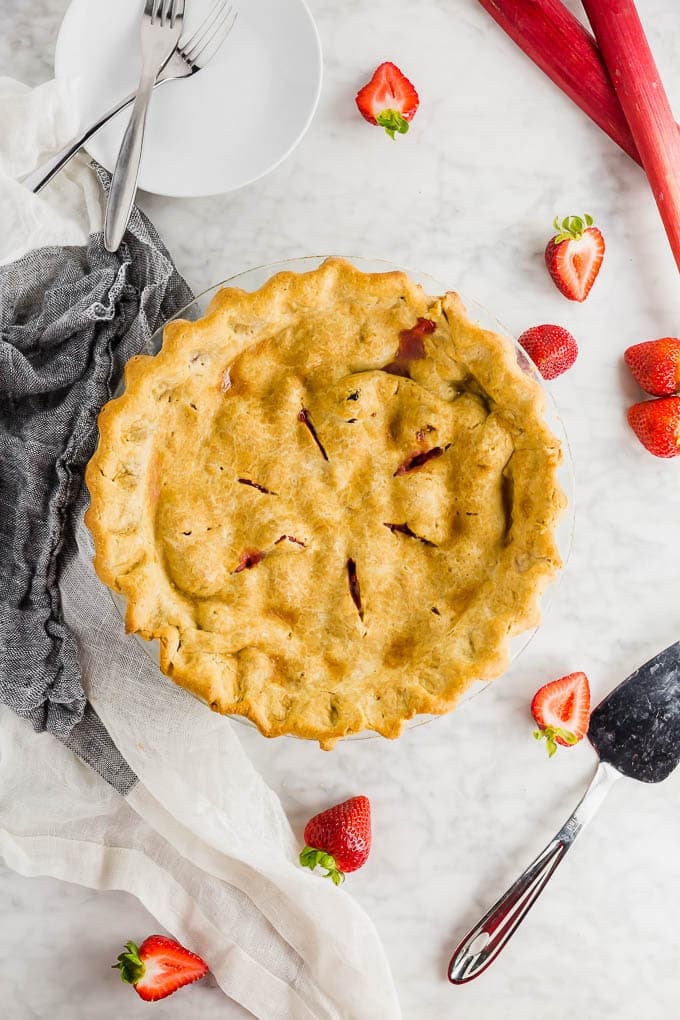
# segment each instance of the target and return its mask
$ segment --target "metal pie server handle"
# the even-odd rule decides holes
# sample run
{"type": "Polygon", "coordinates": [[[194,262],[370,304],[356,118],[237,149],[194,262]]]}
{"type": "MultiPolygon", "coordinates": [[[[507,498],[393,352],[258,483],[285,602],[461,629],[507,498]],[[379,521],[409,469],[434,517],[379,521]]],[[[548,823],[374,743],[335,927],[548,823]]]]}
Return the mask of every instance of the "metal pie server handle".
{"type": "Polygon", "coordinates": [[[578,835],[594,815],[614,783],[622,775],[610,765],[601,761],[587,790],[574,812],[553,839],[479,922],[463,939],[452,956],[448,970],[449,980],[455,984],[463,984],[477,977],[495,960],[519,926],[578,835]]]}

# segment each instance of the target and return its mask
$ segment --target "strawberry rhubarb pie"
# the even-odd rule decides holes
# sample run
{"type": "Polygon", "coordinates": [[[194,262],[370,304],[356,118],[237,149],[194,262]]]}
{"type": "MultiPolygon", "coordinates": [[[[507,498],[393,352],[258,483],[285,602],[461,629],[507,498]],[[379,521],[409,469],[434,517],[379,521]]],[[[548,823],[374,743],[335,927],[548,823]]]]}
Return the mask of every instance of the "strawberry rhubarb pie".
{"type": "Polygon", "coordinates": [[[542,420],[542,389],[519,365],[510,342],[471,323],[456,293],[431,298],[403,272],[364,274],[341,259],[329,259],[311,273],[279,273],[253,294],[229,286],[217,293],[203,319],[169,323],[158,355],[136,357],[127,365],[125,393],[100,412],[100,444],[86,471],[92,501],[86,519],[95,541],[95,567],[103,582],[125,597],[127,630],[159,642],[161,670],[217,711],[249,717],[266,736],[289,734],[317,740],[326,749],[344,735],[367,729],[395,738],[415,713],[445,713],[474,680],[496,678],[508,665],[510,638],[538,622],[538,596],[561,565],[553,532],[565,501],[556,479],[561,447],[542,420]]]}

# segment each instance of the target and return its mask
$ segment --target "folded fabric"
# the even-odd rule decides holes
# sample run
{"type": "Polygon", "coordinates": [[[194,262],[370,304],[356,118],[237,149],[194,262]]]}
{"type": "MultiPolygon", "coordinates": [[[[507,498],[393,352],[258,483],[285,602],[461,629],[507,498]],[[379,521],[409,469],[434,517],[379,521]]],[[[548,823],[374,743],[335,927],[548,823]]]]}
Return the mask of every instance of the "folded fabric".
{"type": "Polygon", "coordinates": [[[229,720],[215,715],[163,677],[140,645],[126,634],[113,600],[94,574],[90,539],[81,519],[88,500],[81,474],[96,442],[96,412],[114,391],[127,358],[147,348],[154,330],[191,298],[152,225],[135,209],[123,247],[115,256],[105,251],[101,237],[102,200],[109,177],[80,157],[38,197],[10,178],[30,171],[48,149],[64,142],[75,126],[68,115],[73,95],[67,83],[41,85],[39,96],[5,79],[0,82],[0,220],[7,225],[0,277],[0,700],[0,781],[0,851],[10,865],[25,874],[48,874],[100,888],[119,888],[134,892],[167,929],[205,956],[222,989],[261,1018],[398,1018],[399,1008],[383,950],[370,920],[346,892],[298,868],[293,836],[278,799],[252,767],[229,720]],[[32,250],[21,253],[21,234],[32,250]]]}
{"type": "MultiPolygon", "coordinates": [[[[39,248],[0,269],[0,487],[0,538],[6,551],[0,570],[2,598],[0,699],[39,729],[48,729],[63,739],[69,735],[74,748],[80,736],[84,753],[93,741],[105,741],[91,712],[85,716],[85,700],[74,637],[63,624],[58,586],[64,554],[64,537],[82,488],[82,473],[97,443],[96,413],[111,395],[127,359],[145,349],[154,330],[192,299],[190,289],[177,273],[152,226],[135,209],[124,246],[114,255],[105,250],[101,234],[93,234],[85,247],[39,248]]],[[[120,787],[130,780],[110,774],[109,781],[120,787]]],[[[114,770],[122,766],[112,760],[114,770]]]]}

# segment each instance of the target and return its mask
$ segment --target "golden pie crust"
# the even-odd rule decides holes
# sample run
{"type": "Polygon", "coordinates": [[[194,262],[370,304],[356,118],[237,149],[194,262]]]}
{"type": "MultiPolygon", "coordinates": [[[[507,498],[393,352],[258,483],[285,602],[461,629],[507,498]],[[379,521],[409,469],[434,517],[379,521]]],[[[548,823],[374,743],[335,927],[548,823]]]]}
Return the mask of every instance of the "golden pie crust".
{"type": "Polygon", "coordinates": [[[402,272],[366,274],[335,257],[309,273],[280,272],[253,294],[229,286],[216,294],[202,320],[170,322],[159,354],[132,358],[126,369],[124,394],[105,405],[99,417],[100,443],[85,475],[92,502],[85,519],[94,537],[98,577],[127,600],[126,627],[146,639],[159,639],[161,670],[217,711],[249,717],[267,737],[288,734],[318,740],[325,749],[346,734],[369,729],[393,739],[415,713],[445,713],[474,680],[495,678],[509,665],[509,638],[539,622],[538,596],[561,565],[553,530],[566,502],[555,477],[562,450],[542,419],[542,388],[520,368],[510,342],[471,323],[456,293],[430,298],[402,272]]]}

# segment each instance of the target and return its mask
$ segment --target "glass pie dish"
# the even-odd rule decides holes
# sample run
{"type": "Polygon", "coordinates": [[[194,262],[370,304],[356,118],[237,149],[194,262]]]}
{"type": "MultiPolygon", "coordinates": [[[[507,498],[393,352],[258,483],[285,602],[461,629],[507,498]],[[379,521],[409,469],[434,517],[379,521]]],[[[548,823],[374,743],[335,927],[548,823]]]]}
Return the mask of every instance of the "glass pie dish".
{"type": "MultiPolygon", "coordinates": [[[[559,483],[567,499],[567,510],[562,515],[555,534],[555,539],[563,564],[563,569],[567,561],[570,553],[574,522],[574,487],[572,463],[566,433],[558,411],[550,394],[545,387],[537,370],[520,346],[510,337],[508,331],[503,326],[475,301],[462,296],[469,318],[477,325],[493,333],[499,334],[507,339],[509,343],[513,345],[517,362],[521,369],[535,381],[543,392],[545,397],[545,406],[541,413],[542,418],[560,443],[563,451],[563,459],[559,471],[559,483]]],[[[220,283],[197,296],[191,304],[180,310],[174,318],[193,321],[202,317],[215,294],[223,287],[236,287],[242,291],[251,292],[259,290],[271,277],[282,271],[296,273],[305,273],[318,268],[324,261],[324,257],[309,257],[296,259],[267,265],[246,271],[220,283]]],[[[440,282],[425,274],[395,266],[385,260],[351,257],[347,257],[345,261],[351,263],[350,267],[345,267],[347,272],[353,267],[363,273],[388,273],[395,270],[400,270],[406,273],[413,282],[421,285],[425,293],[433,296],[442,294],[453,288],[448,288],[440,282]]],[[[536,631],[537,627],[526,630],[512,639],[510,649],[512,662],[514,661],[528,645],[536,631]]],[[[459,704],[472,698],[483,689],[489,682],[476,682],[467,688],[458,700],[459,704]]],[[[137,637],[145,650],[157,663],[159,660],[157,641],[146,641],[141,638],[137,637]]],[[[503,588],[497,588],[495,579],[489,596],[498,603],[501,610],[505,607],[503,588]]],[[[163,339],[164,325],[163,329],[158,330],[151,339],[149,346],[149,352],[154,353],[160,349],[163,339]]],[[[529,508],[526,512],[529,516],[524,517],[523,529],[525,535],[534,535],[533,529],[536,519],[529,508]]],[[[554,582],[541,597],[541,607],[544,614],[549,607],[554,589],[554,582]]],[[[406,725],[411,726],[420,725],[436,716],[416,715],[408,721],[406,725]]],[[[114,595],[114,600],[120,612],[124,615],[125,609],[125,602],[124,598],[114,595]]],[[[486,604],[486,618],[491,619],[497,619],[496,614],[490,614],[487,608],[495,603],[493,602],[483,601],[479,603],[483,608],[486,604]]],[[[363,732],[351,735],[354,740],[376,735],[372,732],[363,732]]],[[[513,511],[512,520],[522,522],[522,516],[517,517],[513,511]]],[[[514,376],[521,380],[521,375],[514,367],[514,376]]],[[[415,512],[419,512],[417,507],[426,507],[427,503],[418,503],[415,512]]],[[[525,444],[525,448],[532,452],[534,447],[530,444],[525,444]]],[[[495,505],[487,502],[485,496],[483,502],[484,507],[495,505]]],[[[466,450],[466,458],[468,449],[467,440],[465,440],[466,445],[458,448],[466,450]]],[[[501,626],[505,618],[502,614],[497,625],[501,626]]],[[[510,404],[509,406],[518,408],[517,415],[521,404],[510,404]]],[[[502,364],[502,361],[493,361],[494,371],[497,364],[502,364]]],[[[524,433],[520,430],[517,434],[531,436],[530,432],[524,433]]],[[[466,679],[469,680],[474,674],[471,669],[466,679]]],[[[480,334],[479,340],[475,340],[475,344],[480,344],[483,338],[480,334]]],[[[527,384],[522,383],[523,390],[530,389],[527,384]]],[[[535,548],[535,541],[531,539],[531,549],[535,548]]],[[[475,464],[477,461],[470,461],[466,459],[465,463],[475,464]]],[[[233,707],[223,709],[233,713],[233,707]]],[[[500,341],[495,341],[500,351],[500,341]]],[[[435,584],[437,583],[439,575],[435,575],[435,584]]],[[[400,530],[405,530],[407,525],[403,525],[400,530]]],[[[305,656],[304,663],[306,669],[307,658],[305,656]]],[[[516,569],[513,565],[512,571],[516,574],[516,569]]],[[[484,471],[484,463],[479,466],[484,471]]],[[[156,590],[152,587],[146,590],[150,591],[156,590]]],[[[233,300],[235,296],[232,291],[231,299],[233,300]]],[[[439,674],[445,677],[452,674],[439,674]]],[[[482,347],[488,342],[484,339],[482,347]]],[[[239,448],[243,454],[242,443],[239,448]]],[[[531,388],[530,392],[535,393],[535,389],[531,388]]],[[[515,412],[511,411],[514,421],[515,412]]],[[[443,452],[437,447],[437,453],[443,452]]],[[[182,534],[190,534],[190,531],[186,531],[182,534]]],[[[355,399],[357,394],[354,394],[351,399],[355,399]]],[[[172,471],[171,464],[167,470],[172,471]]],[[[427,705],[428,711],[432,702],[427,705]]],[[[456,404],[456,408],[464,406],[456,404]]],[[[405,533],[413,535],[409,530],[405,533]]],[[[425,545],[433,545],[430,541],[425,545]]],[[[219,340],[220,348],[223,341],[219,340]]],[[[472,448],[477,444],[473,441],[472,448]]],[[[354,565],[351,559],[348,563],[354,565]]],[[[422,354],[415,356],[422,358],[422,354]]],[[[463,514],[461,519],[466,520],[463,514]]],[[[388,525],[392,531],[393,526],[388,525]]],[[[201,466],[200,473],[204,470],[201,466]]],[[[434,323],[432,323],[432,329],[434,329],[434,323]]],[[[508,357],[506,353],[505,357],[506,361],[508,357]]],[[[554,484],[554,472],[553,474],[553,486],[554,484]]],[[[467,508],[463,503],[463,509],[467,508]]],[[[395,530],[399,530],[395,524],[395,530]]],[[[298,542],[298,546],[304,544],[298,542]]],[[[459,675],[454,673],[453,677],[459,675]]],[[[291,539],[292,542],[298,539],[291,539]]],[[[489,413],[487,404],[487,414],[489,413]]],[[[536,450],[540,449],[536,445],[536,450]]],[[[544,522],[545,518],[540,518],[544,522]]],[[[514,553],[515,558],[518,553],[514,553]]],[[[350,578],[350,588],[352,582],[350,578]]],[[[313,275],[312,279],[317,278],[313,275]]],[[[401,470],[397,473],[401,474],[401,470]]],[[[485,575],[489,577],[493,575],[485,575]]],[[[490,673],[486,675],[494,675],[490,673]]]]}

